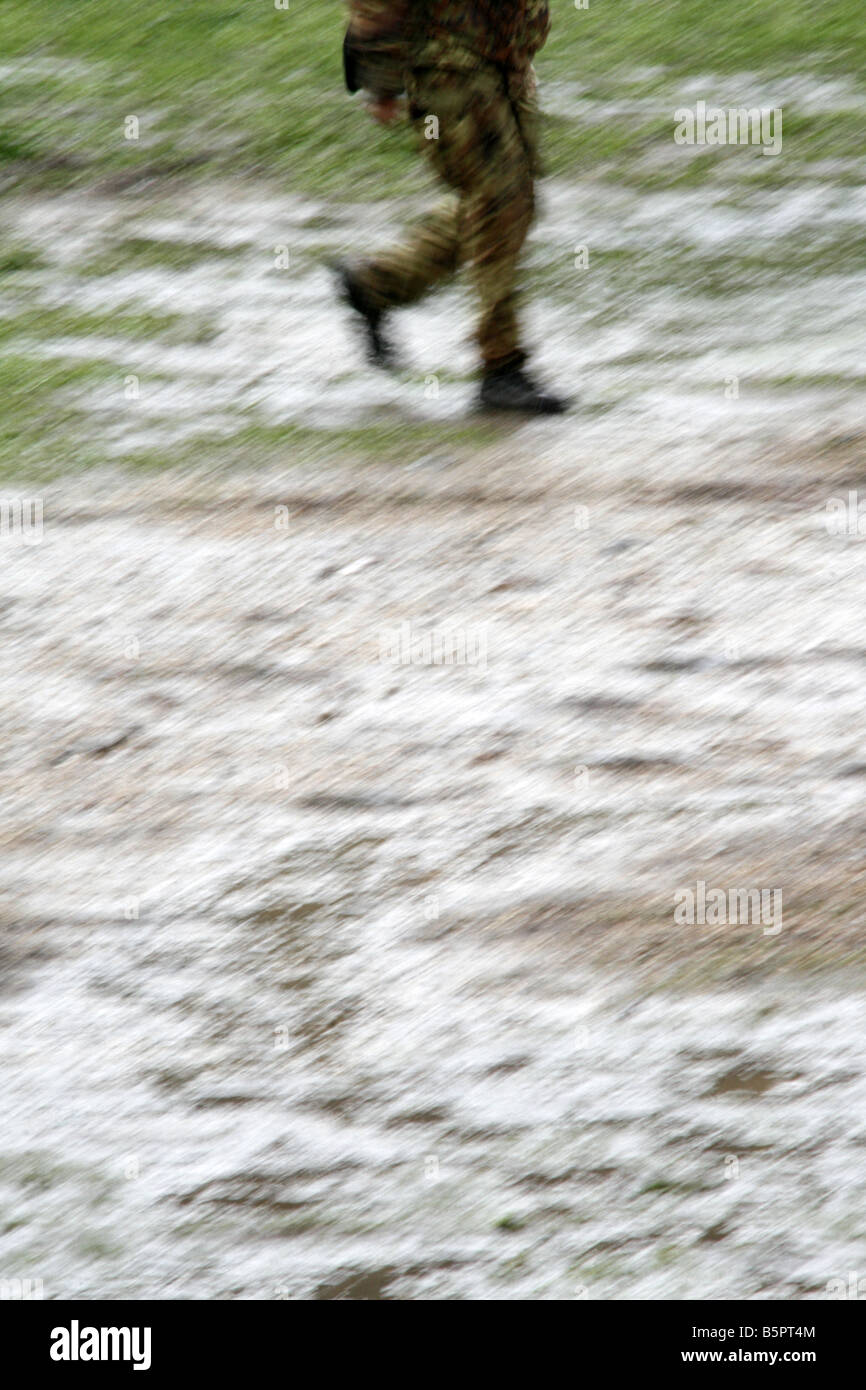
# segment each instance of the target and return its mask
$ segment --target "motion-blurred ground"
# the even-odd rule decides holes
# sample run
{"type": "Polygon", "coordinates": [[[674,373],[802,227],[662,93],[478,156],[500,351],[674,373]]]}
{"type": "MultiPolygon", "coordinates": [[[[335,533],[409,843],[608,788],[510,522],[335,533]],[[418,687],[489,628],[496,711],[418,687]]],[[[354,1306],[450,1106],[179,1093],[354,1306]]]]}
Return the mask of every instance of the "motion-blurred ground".
{"type": "Polygon", "coordinates": [[[2,19],[6,167],[0,286],[3,497],[42,497],[45,531],[39,544],[2,543],[4,940],[4,1134],[0,1150],[0,1278],[43,1278],[46,1297],[818,1297],[860,1265],[864,1230],[862,839],[863,538],[828,534],[826,502],[863,490],[863,111],[853,6],[635,4],[554,12],[555,38],[542,61],[551,169],[526,267],[540,374],[581,400],[566,420],[503,426],[472,415],[471,304],[462,285],[400,320],[407,370],[395,380],[369,373],[333,299],[323,261],[391,234],[430,193],[399,132],[374,133],[338,87],[338,7],[162,6],[158,21],[117,3],[56,5],[52,35],[11,2],[2,19]],[[783,155],[674,145],[673,109],[698,101],[784,107],[783,155]],[[783,930],[674,924],[674,893],[696,883],[782,890],[783,930]],[[399,664],[385,650],[408,623],[412,634],[483,637],[484,661],[465,665],[399,664]]]}

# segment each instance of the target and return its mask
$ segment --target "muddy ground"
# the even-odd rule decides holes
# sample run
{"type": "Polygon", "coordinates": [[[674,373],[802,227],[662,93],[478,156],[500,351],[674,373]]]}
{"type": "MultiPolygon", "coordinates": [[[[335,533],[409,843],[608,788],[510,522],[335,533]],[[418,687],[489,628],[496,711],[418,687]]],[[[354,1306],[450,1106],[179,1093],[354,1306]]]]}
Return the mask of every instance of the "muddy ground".
{"type": "MultiPolygon", "coordinates": [[[[53,458],[51,480],[9,484],[5,494],[43,497],[44,533],[35,545],[5,540],[0,595],[3,638],[4,1080],[2,1275],[44,1279],[45,1297],[811,1298],[861,1266],[866,1235],[863,884],[863,541],[828,532],[826,502],[864,488],[863,393],[841,378],[862,366],[864,275],[837,267],[719,297],[665,282],[623,304],[608,273],[591,274],[593,244],[649,250],[667,227],[707,266],[754,239],[863,229],[863,192],[818,183],[729,205],[700,194],[650,195],[551,185],[529,265],[590,246],[590,269],[550,294],[540,282],[529,315],[542,375],[578,396],[566,419],[518,425],[471,421],[470,303],[460,287],[400,323],[407,370],[395,379],[369,373],[330,291],[324,255],[397,225],[393,206],[335,210],[230,186],[11,199],[10,225],[43,259],[30,287],[45,309],[180,314],[189,330],[174,338],[100,338],[107,377],[70,400],[105,463],[86,473],[53,458]],[[676,923],[675,894],[701,881],[718,889],[776,889],[784,905],[778,928],[676,923]],[[213,248],[188,263],[110,264],[132,239],[213,248]],[[222,446],[249,425],[270,433],[264,463],[222,446]],[[163,471],[133,466],[140,449],[162,458],[163,471]]],[[[67,332],[44,343],[45,357],[95,356],[94,341],[67,332]]]]}

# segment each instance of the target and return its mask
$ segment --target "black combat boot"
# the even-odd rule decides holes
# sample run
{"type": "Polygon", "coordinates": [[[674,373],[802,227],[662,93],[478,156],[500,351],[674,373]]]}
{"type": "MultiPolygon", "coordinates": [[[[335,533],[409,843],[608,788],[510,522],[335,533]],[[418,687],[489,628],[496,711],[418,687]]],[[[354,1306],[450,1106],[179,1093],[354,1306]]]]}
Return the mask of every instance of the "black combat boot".
{"type": "Polygon", "coordinates": [[[373,304],[348,264],[342,261],[333,261],[330,266],[336,277],[340,296],[344,303],[350,306],[360,318],[365,335],[367,357],[371,364],[387,369],[396,366],[396,356],[392,346],[383,330],[384,311],[373,304]]]}
{"type": "Polygon", "coordinates": [[[482,408],[534,414],[561,414],[568,408],[568,402],[538,387],[520,366],[513,365],[488,370],[482,380],[480,392],[480,404],[482,408]]]}

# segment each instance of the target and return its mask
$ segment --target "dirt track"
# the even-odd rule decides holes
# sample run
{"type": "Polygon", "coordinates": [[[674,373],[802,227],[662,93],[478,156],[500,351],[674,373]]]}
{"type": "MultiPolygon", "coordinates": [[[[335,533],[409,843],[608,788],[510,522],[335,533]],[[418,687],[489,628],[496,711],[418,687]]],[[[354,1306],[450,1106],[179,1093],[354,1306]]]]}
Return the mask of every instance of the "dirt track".
{"type": "MultiPolygon", "coordinates": [[[[590,407],[567,420],[507,429],[482,453],[448,444],[421,458],[308,467],[294,455],[278,470],[69,477],[44,489],[44,539],[12,550],[2,572],[4,752],[3,808],[9,989],[3,1001],[7,1125],[0,1183],[20,1222],[4,1236],[7,1273],[44,1277],[47,1296],[579,1296],[684,1297],[815,1296],[856,1266],[866,1207],[859,1171],[864,1137],[862,886],[862,544],[827,535],[825,501],[864,485],[857,399],[710,398],[671,379],[608,410],[579,348],[574,371],[590,407]],[[674,893],[701,880],[719,888],[779,888],[785,901],[782,931],[674,925],[674,893]],[[423,638],[474,654],[467,664],[426,665],[423,638]],[[409,624],[408,662],[393,651],[409,624]]],[[[368,377],[339,366],[352,351],[314,267],[301,288],[324,317],[331,374],[315,377],[326,403],[362,400],[368,377]]],[[[378,408],[450,417],[464,409],[469,385],[459,380],[435,401],[386,381],[378,408]]],[[[286,346],[288,395],[262,393],[262,411],[277,419],[301,377],[306,340],[286,346]]],[[[214,342],[210,369],[244,372],[244,329],[214,342]]],[[[423,369],[441,359],[412,318],[405,334],[423,369]]],[[[141,430],[160,433],[144,402],[141,430]]]]}

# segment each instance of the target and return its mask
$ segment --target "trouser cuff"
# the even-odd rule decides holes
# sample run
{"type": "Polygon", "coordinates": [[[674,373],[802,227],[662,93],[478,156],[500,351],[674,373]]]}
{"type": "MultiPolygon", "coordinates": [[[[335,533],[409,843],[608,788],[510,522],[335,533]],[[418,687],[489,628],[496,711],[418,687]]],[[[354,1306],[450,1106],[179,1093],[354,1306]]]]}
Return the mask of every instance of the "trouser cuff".
{"type": "Polygon", "coordinates": [[[484,375],[490,375],[523,368],[528,359],[528,353],[521,349],[516,349],[505,355],[490,359],[485,358],[483,364],[484,375]]]}

